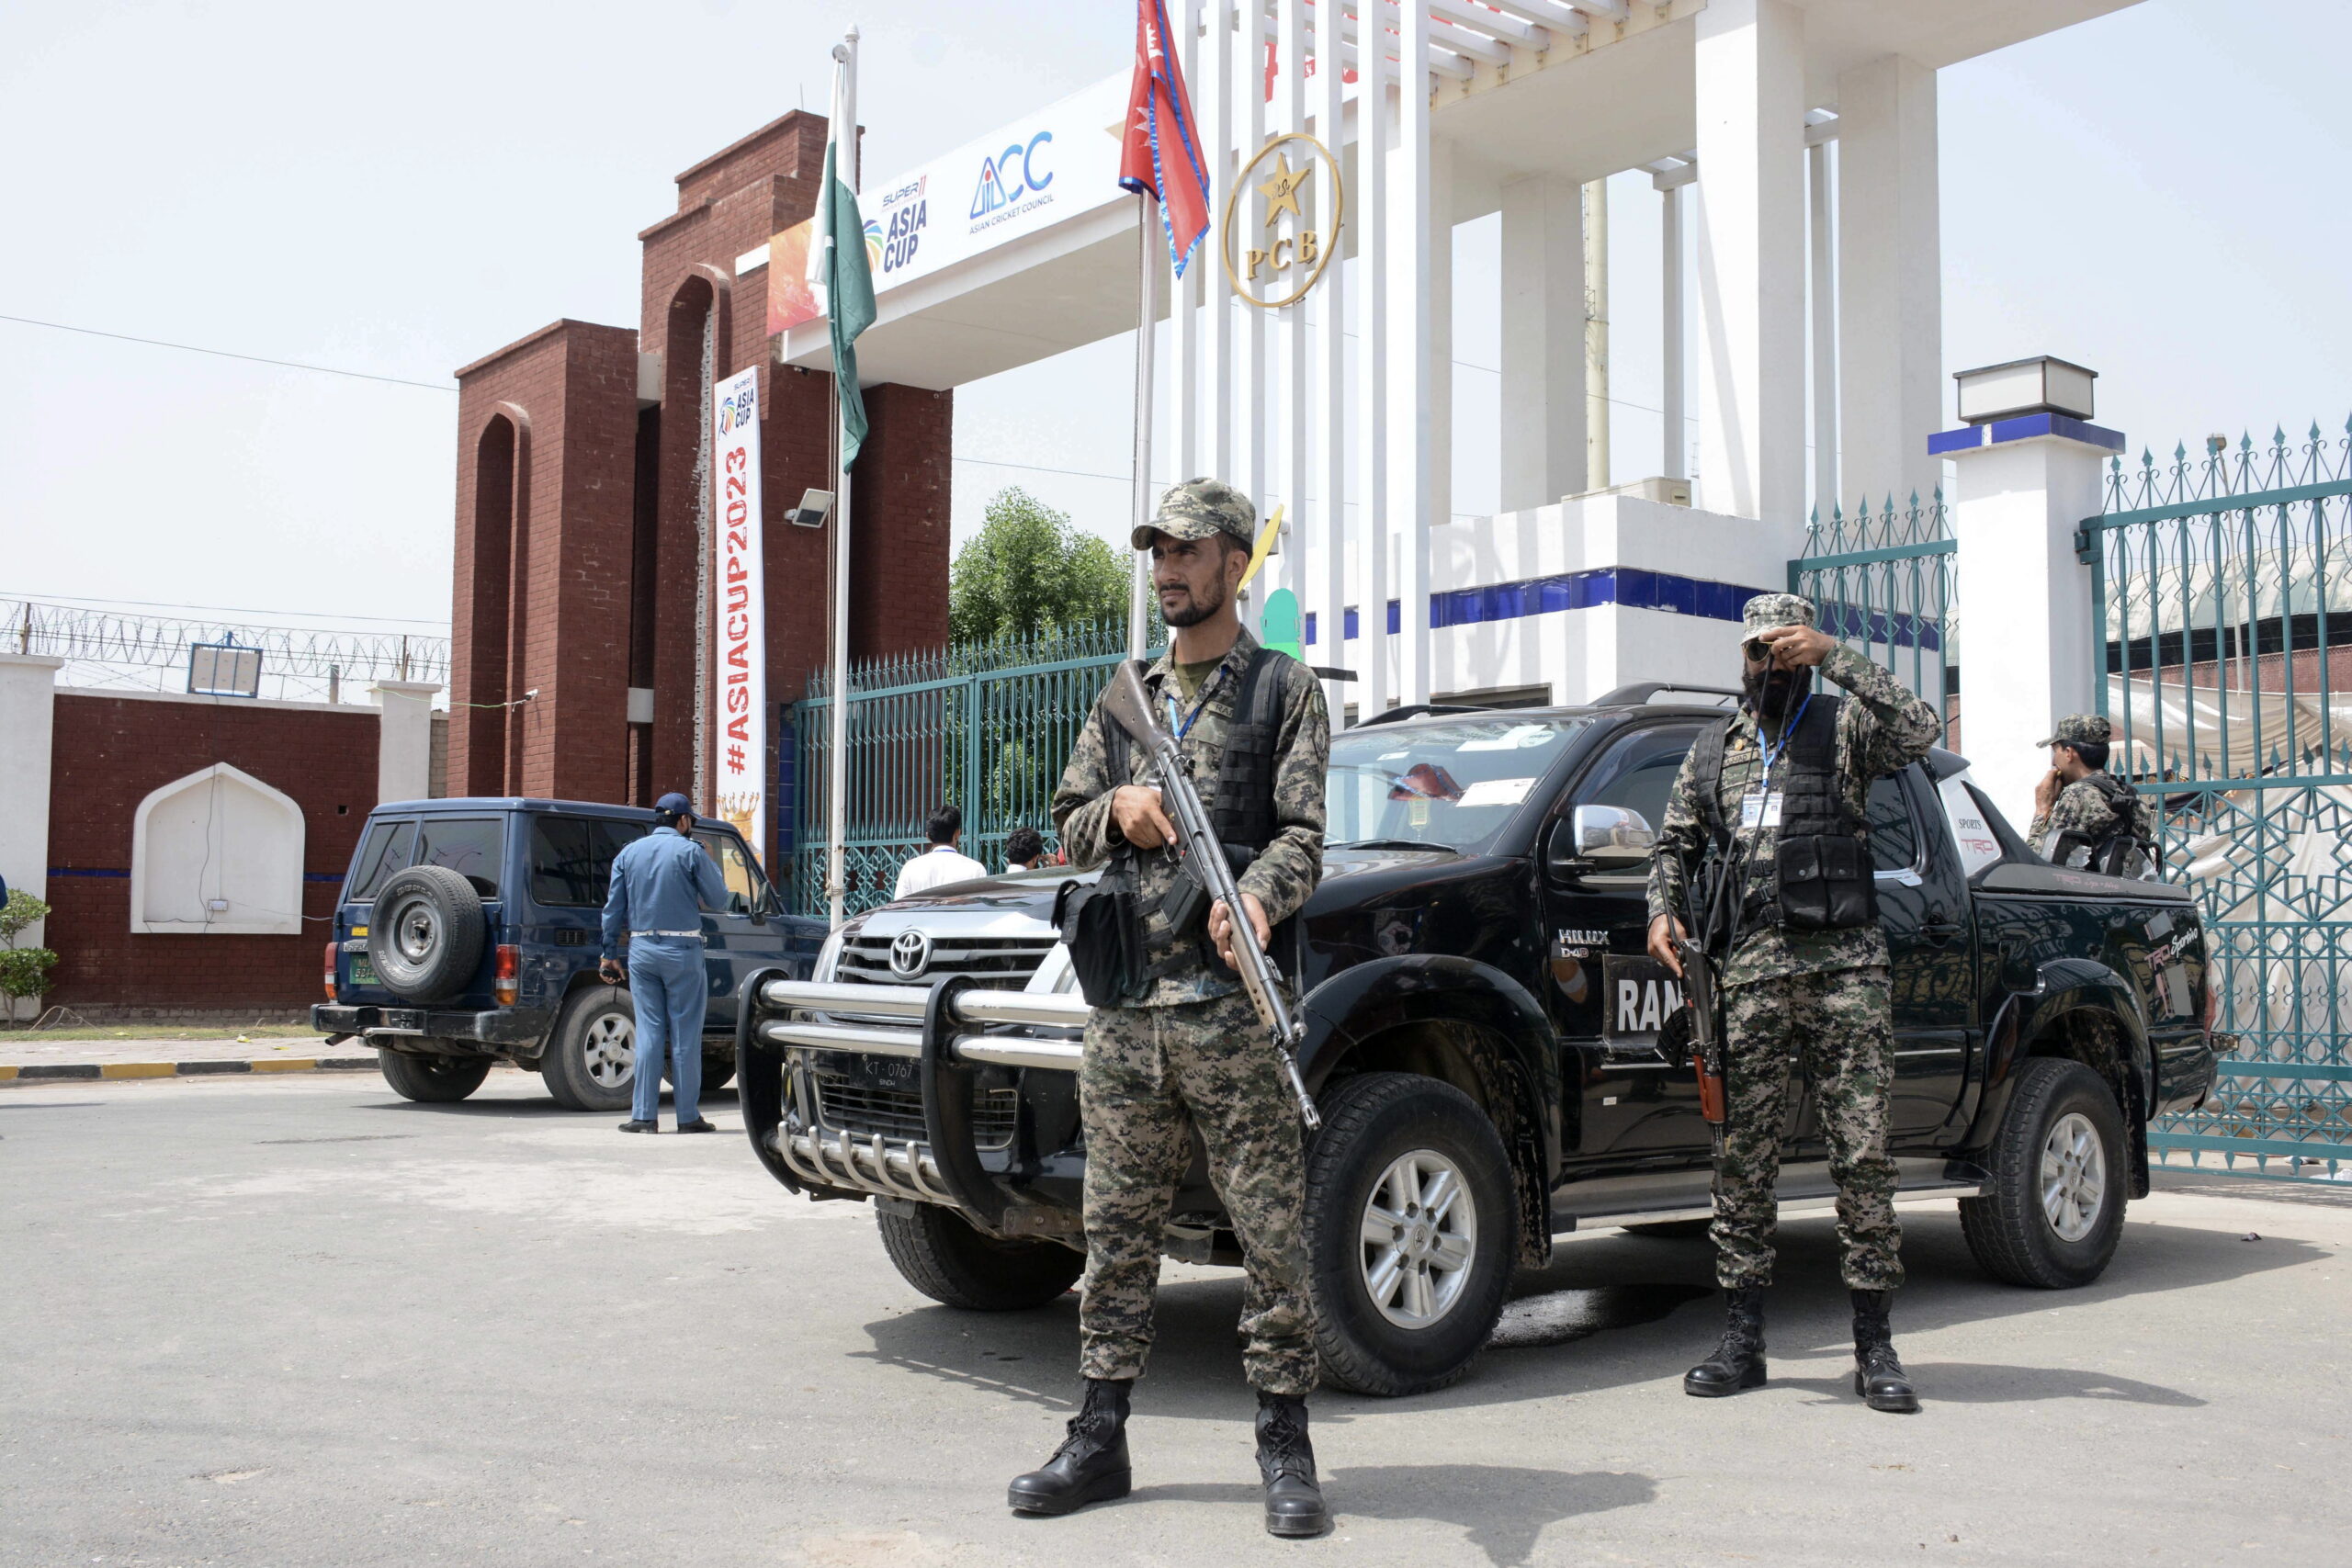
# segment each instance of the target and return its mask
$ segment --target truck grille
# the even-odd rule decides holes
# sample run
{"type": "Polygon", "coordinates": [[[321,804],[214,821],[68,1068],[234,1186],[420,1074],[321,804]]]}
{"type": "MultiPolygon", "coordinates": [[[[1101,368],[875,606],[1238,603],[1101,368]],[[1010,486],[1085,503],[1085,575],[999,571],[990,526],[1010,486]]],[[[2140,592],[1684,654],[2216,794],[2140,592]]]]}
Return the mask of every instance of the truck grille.
{"type": "MultiPolygon", "coordinates": [[[[888,1138],[922,1143],[928,1137],[921,1093],[871,1087],[819,1075],[814,1078],[819,1120],[825,1127],[863,1137],[878,1134],[888,1138]]],[[[986,1150],[1001,1150],[1011,1145],[1015,1127],[1017,1094],[1009,1088],[975,1093],[973,1123],[975,1146],[986,1150]]]]}
{"type": "Polygon", "coordinates": [[[919,976],[904,978],[892,970],[890,959],[893,936],[860,934],[845,942],[834,977],[842,982],[888,984],[931,984],[948,977],[969,976],[990,987],[1023,988],[1056,944],[1057,937],[974,938],[933,936],[927,963],[919,976]]]}

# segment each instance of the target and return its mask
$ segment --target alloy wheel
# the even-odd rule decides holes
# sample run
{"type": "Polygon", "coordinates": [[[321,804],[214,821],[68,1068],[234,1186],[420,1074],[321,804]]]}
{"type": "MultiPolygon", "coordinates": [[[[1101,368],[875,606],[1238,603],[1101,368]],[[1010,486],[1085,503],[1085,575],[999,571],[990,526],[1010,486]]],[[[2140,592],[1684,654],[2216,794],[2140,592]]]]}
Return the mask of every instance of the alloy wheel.
{"type": "Polygon", "coordinates": [[[615,1010],[594,1020],[586,1029],[583,1048],[584,1064],[591,1078],[605,1089],[616,1089],[628,1084],[633,1077],[636,1061],[632,1019],[615,1010]]]}
{"type": "Polygon", "coordinates": [[[1433,1325],[1454,1307],[1468,1282],[1477,1248],[1476,1207],[1459,1168],[1443,1154],[1418,1149],[1395,1159],[1374,1185],[1362,1216],[1360,1253],[1363,1281],[1373,1303],[1388,1321],[1409,1330],[1433,1325]]]}
{"type": "Polygon", "coordinates": [[[2103,1208],[2107,1185],[2104,1148],[2095,1127],[2084,1114],[2071,1111],[2053,1123],[2046,1136],[2041,1152],[2040,1179],[2042,1211],[2057,1237],[2067,1242],[2080,1241],[2094,1230],[2103,1208]]]}

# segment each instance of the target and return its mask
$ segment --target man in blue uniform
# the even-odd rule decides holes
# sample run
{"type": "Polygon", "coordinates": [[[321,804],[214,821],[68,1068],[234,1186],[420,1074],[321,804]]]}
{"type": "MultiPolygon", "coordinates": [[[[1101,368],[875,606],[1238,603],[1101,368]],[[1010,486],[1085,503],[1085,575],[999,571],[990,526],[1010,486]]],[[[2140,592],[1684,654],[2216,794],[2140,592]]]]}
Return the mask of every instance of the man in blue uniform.
{"type": "Polygon", "coordinates": [[[658,1103],[666,1048],[675,1089],[674,1111],[679,1133],[706,1133],[717,1130],[699,1114],[702,1030],[708,991],[699,911],[727,907],[724,877],[715,860],[687,835],[694,820],[687,797],[673,791],[656,801],[657,828],[622,850],[613,862],[602,927],[601,978],[617,986],[624,976],[617,953],[625,932],[628,942],[627,976],[635,1010],[636,1060],[631,1120],[619,1125],[624,1133],[649,1134],[658,1132],[658,1103]]]}

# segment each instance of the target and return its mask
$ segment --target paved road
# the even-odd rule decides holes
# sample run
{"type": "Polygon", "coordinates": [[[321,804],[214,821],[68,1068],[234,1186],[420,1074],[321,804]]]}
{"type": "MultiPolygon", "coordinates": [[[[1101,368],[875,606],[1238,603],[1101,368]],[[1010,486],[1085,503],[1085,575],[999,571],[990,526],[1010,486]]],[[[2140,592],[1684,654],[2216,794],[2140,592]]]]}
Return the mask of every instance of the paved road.
{"type": "Polygon", "coordinates": [[[1319,1397],[1317,1438],[1340,1524],[1335,1540],[1282,1544],[1261,1536],[1235,1343],[1236,1276],[1172,1267],[1158,1359],[1137,1399],[1136,1497],[1065,1521],[1015,1520],[1001,1510],[1002,1482],[1051,1449],[1073,1393],[1074,1298],[1037,1314],[980,1318],[930,1305],[888,1270],[862,1205],[810,1205],[775,1188],[736,1138],[621,1138],[608,1118],[558,1112],[530,1077],[500,1073],[471,1103],[425,1109],[353,1079],[175,1080],[13,1090],[0,1100],[0,1563],[673,1563],[904,1568],[1349,1560],[1381,1564],[2343,1562],[2352,1516],[2346,1326],[2352,1302],[2352,1195],[2228,1183],[2170,1189],[2135,1209],[2116,1268],[2093,1290],[2046,1295],[1989,1285],[1973,1273],[1949,1206],[1915,1211],[1898,1332],[1929,1407],[1911,1419],[1868,1413],[1853,1399],[1826,1219],[1792,1223],[1772,1327],[1774,1385],[1727,1402],[1687,1400],[1675,1380],[1718,1328],[1702,1243],[1595,1235],[1520,1286],[1511,1335],[1455,1390],[1408,1403],[1319,1397]]]}

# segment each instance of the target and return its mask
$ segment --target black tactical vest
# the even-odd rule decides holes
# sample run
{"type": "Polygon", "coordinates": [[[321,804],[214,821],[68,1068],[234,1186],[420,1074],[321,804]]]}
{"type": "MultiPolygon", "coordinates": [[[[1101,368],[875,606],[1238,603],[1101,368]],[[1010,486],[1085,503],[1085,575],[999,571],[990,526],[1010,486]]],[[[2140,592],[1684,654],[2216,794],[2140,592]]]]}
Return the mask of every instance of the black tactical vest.
{"type": "MultiPolygon", "coordinates": [[[[1795,931],[1845,930],[1873,924],[1878,915],[1867,824],[1855,819],[1846,805],[1837,767],[1836,739],[1842,698],[1815,694],[1805,705],[1771,781],[1783,797],[1773,866],[1750,868],[1743,901],[1742,928],[1770,926],[1795,931]]],[[[1694,747],[1694,773],[1708,830],[1728,850],[1734,829],[1722,816],[1720,784],[1730,722],[1703,732],[1694,747]]]]}
{"type": "MultiPolygon", "coordinates": [[[[1215,801],[1210,809],[1212,825],[1237,874],[1271,843],[1276,830],[1273,794],[1283,701],[1282,666],[1289,656],[1261,646],[1245,667],[1217,772],[1215,801]]],[[[1130,780],[1131,743],[1125,731],[1105,717],[1105,773],[1116,784],[1130,780]]],[[[1294,915],[1273,927],[1268,954],[1286,976],[1295,980],[1297,970],[1297,916],[1294,915]]],[[[1179,927],[1196,923],[1200,932],[1192,955],[1216,975],[1232,975],[1206,936],[1204,897],[1188,920],[1168,910],[1179,927]]],[[[1150,972],[1151,979],[1178,971],[1189,962],[1182,949],[1150,972]]],[[[1132,851],[1123,849],[1114,858],[1110,876],[1119,876],[1132,865],[1132,851]]],[[[1170,897],[1182,903],[1193,897],[1191,883],[1180,882],[1170,897]]],[[[1142,952],[1141,909],[1136,909],[1136,951],[1142,952]]],[[[1138,676],[1148,668],[1137,660],[1138,676]]]]}

